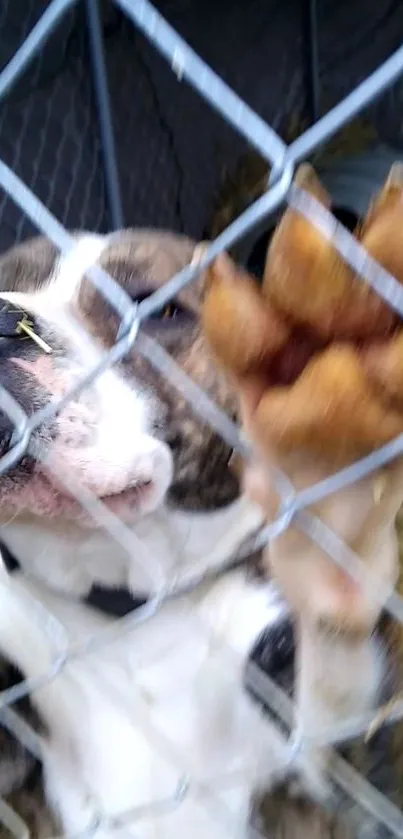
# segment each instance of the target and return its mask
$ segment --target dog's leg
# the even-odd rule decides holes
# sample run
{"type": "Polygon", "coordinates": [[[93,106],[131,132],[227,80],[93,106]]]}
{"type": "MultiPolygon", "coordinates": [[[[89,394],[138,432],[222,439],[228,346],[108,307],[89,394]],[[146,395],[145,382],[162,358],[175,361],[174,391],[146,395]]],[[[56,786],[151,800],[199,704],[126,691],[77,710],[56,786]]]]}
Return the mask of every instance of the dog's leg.
{"type": "Polygon", "coordinates": [[[316,628],[307,618],[297,621],[297,658],[296,711],[297,733],[304,739],[301,754],[303,760],[302,789],[317,800],[323,799],[329,792],[325,779],[328,754],[326,748],[318,746],[318,738],[326,739],[326,733],[332,734],[335,726],[363,714],[376,705],[384,669],[384,659],[378,643],[369,636],[359,637],[343,633],[342,629],[332,626],[316,628]]]}
{"type": "MultiPolygon", "coordinates": [[[[326,740],[326,734],[333,734],[335,726],[349,719],[358,717],[375,704],[378,688],[382,678],[384,663],[383,655],[377,642],[370,638],[352,639],[328,632],[318,632],[315,626],[306,619],[297,623],[295,635],[296,641],[296,673],[294,730],[292,738],[274,751],[267,747],[266,771],[261,774],[258,785],[258,800],[269,800],[275,792],[292,798],[307,799],[318,804],[331,803],[332,789],[326,778],[328,751],[321,743],[326,740]]],[[[276,673],[270,672],[271,677],[275,677],[276,673]]]]}
{"type": "MultiPolygon", "coordinates": [[[[388,593],[394,586],[398,564],[394,520],[402,498],[402,463],[326,498],[315,506],[314,512],[360,560],[362,575],[357,577],[353,559],[346,555],[351,564],[352,576],[338,565],[322,546],[296,526],[288,529],[273,542],[266,558],[268,566],[280,584],[294,617],[297,629],[297,675],[296,696],[298,729],[313,740],[323,727],[330,727],[366,712],[377,704],[377,689],[382,678],[382,657],[371,636],[388,593]]],[[[249,477],[249,492],[267,509],[269,521],[276,513],[276,500],[262,470],[255,466],[249,477]]],[[[331,471],[329,466],[303,463],[303,468],[291,463],[288,470],[295,484],[302,486],[321,480],[331,471]]],[[[308,755],[314,772],[308,787],[320,789],[327,760],[326,749],[312,746],[308,755]]]]}

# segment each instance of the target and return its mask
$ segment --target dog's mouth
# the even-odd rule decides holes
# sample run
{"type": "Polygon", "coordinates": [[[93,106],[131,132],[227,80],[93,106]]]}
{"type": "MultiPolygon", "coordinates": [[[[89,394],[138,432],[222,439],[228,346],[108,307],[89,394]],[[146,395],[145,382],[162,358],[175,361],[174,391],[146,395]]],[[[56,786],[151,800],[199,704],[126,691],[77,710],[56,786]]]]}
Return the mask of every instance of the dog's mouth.
{"type": "Polygon", "coordinates": [[[89,528],[102,526],[105,508],[111,513],[119,517],[122,521],[131,522],[139,516],[148,513],[155,505],[155,497],[158,489],[152,480],[143,480],[114,492],[108,493],[99,493],[83,489],[74,483],[68,488],[47,472],[40,470],[25,483],[24,488],[12,489],[1,500],[2,517],[12,520],[16,515],[31,515],[53,520],[68,520],[89,528]]]}
{"type": "Polygon", "coordinates": [[[151,509],[155,491],[155,483],[150,480],[144,480],[113,493],[99,494],[85,492],[83,497],[73,495],[63,490],[57,489],[58,501],[58,512],[55,508],[55,516],[76,520],[81,524],[88,526],[102,525],[102,519],[104,508],[124,521],[131,520],[138,515],[143,515],[151,509]]]}
{"type": "Polygon", "coordinates": [[[145,480],[138,483],[134,486],[128,487],[116,493],[107,494],[99,497],[99,500],[112,511],[121,509],[122,507],[133,508],[143,507],[149,498],[153,495],[155,488],[154,482],[150,480],[145,480]]]}

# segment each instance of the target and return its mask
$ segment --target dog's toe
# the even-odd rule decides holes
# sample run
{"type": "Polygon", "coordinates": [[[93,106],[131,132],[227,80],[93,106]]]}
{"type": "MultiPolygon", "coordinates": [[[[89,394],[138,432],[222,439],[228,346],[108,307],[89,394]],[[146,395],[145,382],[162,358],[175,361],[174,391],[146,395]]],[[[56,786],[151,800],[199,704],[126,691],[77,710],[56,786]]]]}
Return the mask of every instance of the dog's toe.
{"type": "Polygon", "coordinates": [[[278,769],[274,771],[262,786],[255,790],[254,801],[266,801],[272,797],[280,797],[284,799],[318,805],[327,809],[334,802],[334,793],[332,787],[322,773],[312,768],[302,768],[294,766],[289,767],[285,766],[282,770],[278,769]]]}

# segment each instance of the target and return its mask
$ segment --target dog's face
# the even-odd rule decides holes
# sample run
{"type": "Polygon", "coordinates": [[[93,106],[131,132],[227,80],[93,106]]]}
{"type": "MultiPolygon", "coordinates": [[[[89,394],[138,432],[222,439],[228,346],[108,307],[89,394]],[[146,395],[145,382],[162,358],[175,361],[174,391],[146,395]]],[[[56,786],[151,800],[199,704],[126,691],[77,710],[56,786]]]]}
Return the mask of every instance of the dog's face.
{"type": "MultiPolygon", "coordinates": [[[[57,415],[46,419],[32,435],[33,449],[0,480],[0,521],[4,523],[16,515],[75,521],[89,526],[86,514],[56,477],[61,474],[76,480],[122,518],[129,522],[156,509],[166,498],[169,504],[189,510],[208,510],[227,505],[238,496],[238,482],[227,466],[231,451],[213,431],[196,418],[180,393],[159,375],[134,348],[124,362],[96,377],[90,385],[70,400],[57,415]],[[45,453],[52,470],[33,456],[35,446],[45,453]]],[[[33,322],[35,331],[52,350],[48,354],[30,338],[0,338],[0,382],[29,415],[63,398],[99,361],[99,349],[110,347],[116,338],[119,318],[85,274],[85,269],[96,260],[123,286],[133,300],[142,300],[191,260],[195,244],[182,236],[144,231],[126,231],[107,241],[104,237],[82,235],[71,255],[63,259],[43,237],[8,251],[0,261],[0,303],[21,307],[33,322]]],[[[171,354],[182,368],[232,415],[236,407],[232,392],[212,363],[199,329],[198,316],[202,280],[181,293],[164,311],[150,319],[144,326],[171,354]]],[[[0,412],[0,453],[8,451],[14,427],[12,421],[0,412]]]]}

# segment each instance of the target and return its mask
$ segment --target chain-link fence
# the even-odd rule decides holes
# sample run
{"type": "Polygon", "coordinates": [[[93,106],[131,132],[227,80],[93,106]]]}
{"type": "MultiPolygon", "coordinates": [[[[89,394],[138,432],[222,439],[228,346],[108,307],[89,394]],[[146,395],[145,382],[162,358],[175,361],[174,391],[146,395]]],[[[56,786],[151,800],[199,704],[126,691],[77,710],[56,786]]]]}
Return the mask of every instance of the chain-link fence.
{"type": "MultiPolygon", "coordinates": [[[[116,160],[125,226],[158,226],[184,233],[197,239],[210,235],[211,211],[221,197],[220,183],[235,170],[239,157],[248,152],[248,144],[188,86],[179,84],[158,53],[115,5],[106,2],[99,4],[116,150],[116,160]]],[[[77,3],[61,20],[26,72],[3,99],[0,117],[0,157],[11,167],[67,228],[104,231],[110,227],[109,196],[104,181],[92,76],[85,3],[77,3]]],[[[284,135],[289,119],[301,128],[307,111],[304,15],[306,2],[290,0],[285,16],[281,0],[270,0],[263,16],[259,0],[249,2],[247,13],[243,4],[223,1],[217,16],[212,0],[207,5],[199,0],[160,0],[160,10],[195,49],[273,128],[284,135]]],[[[328,110],[399,46],[403,29],[403,13],[399,0],[392,0],[372,7],[370,13],[364,0],[334,4],[333,0],[322,0],[317,5],[319,48],[318,63],[321,97],[328,110]]],[[[0,11],[0,68],[4,67],[48,5],[50,0],[5,0],[0,11]]],[[[401,146],[399,121],[401,86],[394,87],[370,115],[379,138],[401,146]]],[[[34,227],[12,202],[5,198],[0,208],[0,246],[2,250],[34,233],[34,227]]]]}
{"type": "MultiPolygon", "coordinates": [[[[329,139],[340,128],[370,104],[403,74],[403,46],[325,117],[288,145],[198,56],[147,0],[115,0],[117,6],[166,58],[178,80],[189,82],[210,106],[269,162],[271,173],[266,192],[207,247],[197,263],[189,265],[138,305],[100,268],[92,266],[87,275],[121,319],[116,343],[75,389],[74,396],[134,349],[180,390],[193,409],[222,436],[231,448],[248,458],[250,452],[234,423],[185,374],[154,340],[141,331],[142,322],[170,301],[224,250],[229,248],[284,202],[306,217],[328,240],[333,242],[345,260],[399,315],[403,317],[403,290],[395,278],[374,262],[353,237],[316,200],[291,183],[296,164],[329,139]]],[[[403,453],[403,435],[381,449],[304,491],[296,492],[285,474],[276,474],[277,486],[282,501],[277,519],[260,532],[253,547],[258,548],[286,530],[291,523],[319,545],[332,561],[355,578],[368,580],[368,573],[358,557],[309,509],[319,501],[372,473],[403,453]]],[[[131,630],[153,618],[164,602],[179,592],[159,579],[155,569],[154,596],[126,620],[82,645],[73,645],[62,624],[37,601],[28,604],[55,652],[51,668],[36,680],[29,679],[1,693],[1,704],[4,723],[38,756],[38,739],[13,710],[13,703],[57,677],[69,662],[109,642],[120,632],[131,630]]],[[[46,455],[32,439],[33,432],[72,398],[73,392],[29,417],[0,382],[0,404],[2,412],[11,420],[15,429],[11,449],[0,459],[0,474],[4,474],[28,451],[41,461],[46,455]]],[[[39,228],[64,254],[76,245],[62,225],[4,161],[0,164],[0,183],[5,200],[13,202],[35,228],[39,228]]],[[[334,756],[330,771],[338,785],[393,836],[403,836],[403,814],[341,758],[334,756]]],[[[75,0],[53,0],[0,75],[0,97],[4,98],[50,36],[57,23],[71,13],[75,0]]],[[[60,473],[57,478],[130,555],[139,549],[132,533],[93,496],[60,473]]],[[[289,728],[292,717],[290,701],[267,676],[256,675],[255,689],[289,728]]],[[[384,590],[377,579],[370,580],[372,597],[384,605],[394,619],[403,625],[403,599],[395,592],[384,590]]],[[[338,728],[326,732],[325,742],[332,746],[366,731],[374,715],[360,719],[348,720],[338,728]]],[[[169,807],[181,807],[192,779],[183,771],[172,799],[155,802],[150,808],[162,818],[169,807]]],[[[132,823],[140,816],[138,811],[109,819],[100,812],[88,835],[98,829],[132,823]]],[[[0,802],[0,818],[15,836],[24,836],[24,825],[5,802],[0,802]]],[[[296,761],[305,733],[298,730],[298,738],[291,736],[290,751],[296,761]]],[[[393,722],[403,718],[403,702],[396,702],[386,721],[393,722]]],[[[196,578],[186,584],[191,587],[199,584],[196,578]]],[[[140,817],[150,805],[145,801],[140,817]]],[[[37,158],[31,165],[40,166],[37,158]]]]}

